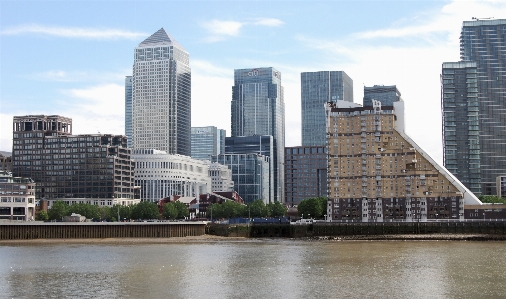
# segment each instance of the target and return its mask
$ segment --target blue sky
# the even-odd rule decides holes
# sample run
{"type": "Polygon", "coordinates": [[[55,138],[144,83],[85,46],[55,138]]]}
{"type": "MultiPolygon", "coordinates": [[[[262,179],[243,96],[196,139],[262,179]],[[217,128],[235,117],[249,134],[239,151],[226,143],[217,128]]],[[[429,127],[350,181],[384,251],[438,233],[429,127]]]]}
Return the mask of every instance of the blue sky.
{"type": "Polygon", "coordinates": [[[438,161],[442,161],[439,75],[442,62],[459,60],[459,35],[462,21],[477,17],[506,18],[506,3],[501,1],[363,1],[0,1],[0,150],[10,151],[12,147],[12,116],[32,114],[59,114],[73,118],[73,133],[105,133],[124,134],[124,76],[131,75],[134,47],[163,26],[189,52],[192,71],[192,126],[213,125],[230,131],[230,103],[234,68],[273,67],[280,71],[285,92],[286,120],[286,146],[300,146],[300,73],[306,71],[343,70],[352,78],[354,83],[354,101],[361,104],[364,85],[397,85],[405,102],[406,112],[406,132],[421,146],[438,161]]]}

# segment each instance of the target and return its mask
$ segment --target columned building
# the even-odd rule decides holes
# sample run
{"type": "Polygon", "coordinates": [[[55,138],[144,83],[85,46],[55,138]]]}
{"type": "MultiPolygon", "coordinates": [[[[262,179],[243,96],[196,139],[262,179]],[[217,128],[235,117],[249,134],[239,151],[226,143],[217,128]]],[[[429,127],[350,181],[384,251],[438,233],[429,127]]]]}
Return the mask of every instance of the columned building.
{"type": "Polygon", "coordinates": [[[372,100],[372,106],[363,107],[357,104],[342,101],[326,104],[328,141],[327,142],[328,158],[327,171],[329,199],[327,209],[328,220],[337,221],[375,222],[398,221],[421,221],[445,219],[464,220],[464,205],[481,205],[479,199],[445,168],[440,166],[409,137],[404,132],[404,102],[400,101],[394,102],[392,106],[382,106],[380,101],[372,100]]]}
{"type": "Polygon", "coordinates": [[[234,85],[232,89],[231,116],[231,137],[262,135],[271,135],[273,138],[273,146],[274,154],[271,158],[274,166],[274,196],[269,198],[269,202],[279,201],[283,203],[284,197],[284,163],[285,127],[283,88],[281,85],[281,73],[272,67],[267,68],[239,69],[234,70],[234,85]]]}
{"type": "Polygon", "coordinates": [[[353,102],[353,80],[343,71],[320,71],[316,72],[301,72],[301,106],[302,146],[321,146],[326,144],[325,120],[325,103],[330,102],[334,102],[338,100],[353,102]]]}
{"type": "Polygon", "coordinates": [[[164,151],[170,154],[191,155],[190,133],[191,123],[191,75],[188,52],[172,37],[162,28],[141,43],[135,49],[135,55],[132,80],[132,133],[133,149],[155,149],[164,151]]]}
{"type": "Polygon", "coordinates": [[[141,187],[141,200],[155,202],[174,195],[184,197],[197,197],[202,194],[211,192],[212,181],[209,175],[209,162],[195,159],[188,156],[178,155],[172,155],[165,152],[153,149],[134,149],[133,156],[135,163],[135,185],[141,187]]]}

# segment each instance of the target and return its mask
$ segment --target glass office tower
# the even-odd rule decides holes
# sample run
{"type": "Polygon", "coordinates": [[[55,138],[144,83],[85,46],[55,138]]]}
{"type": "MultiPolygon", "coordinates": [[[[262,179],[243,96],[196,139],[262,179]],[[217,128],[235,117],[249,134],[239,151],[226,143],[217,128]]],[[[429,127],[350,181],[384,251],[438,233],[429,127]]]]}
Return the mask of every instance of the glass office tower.
{"type": "Polygon", "coordinates": [[[155,149],[165,151],[169,154],[191,155],[191,75],[188,52],[162,28],[141,43],[135,50],[135,58],[133,67],[132,92],[133,116],[132,120],[133,132],[133,149],[155,149]]]}
{"type": "Polygon", "coordinates": [[[210,160],[210,156],[217,155],[225,153],[225,144],[226,130],[220,129],[214,126],[208,126],[204,127],[191,127],[191,157],[195,159],[204,160],[210,160]]]}
{"type": "Polygon", "coordinates": [[[283,202],[284,196],[284,164],[285,124],[284,109],[283,88],[281,85],[281,73],[272,67],[267,68],[239,69],[234,70],[234,85],[232,89],[233,95],[231,105],[231,122],[232,137],[242,136],[265,135],[273,135],[274,149],[273,163],[274,167],[274,198],[269,199],[270,202],[276,201],[283,202]]]}
{"type": "Polygon", "coordinates": [[[460,40],[460,57],[462,61],[475,61],[477,69],[477,81],[479,113],[480,151],[481,183],[483,195],[496,195],[496,178],[505,173],[506,169],[506,55],[506,19],[500,20],[482,20],[478,19],[473,21],[464,21],[462,28],[460,40]]]}
{"type": "Polygon", "coordinates": [[[131,148],[132,146],[132,76],[126,76],[125,79],[125,135],[127,136],[128,140],[128,147],[131,148]]]}
{"type": "Polygon", "coordinates": [[[372,103],[373,99],[381,102],[382,106],[392,106],[394,102],[398,101],[402,101],[401,95],[400,91],[396,87],[396,85],[389,86],[379,85],[375,85],[372,87],[364,87],[364,91],[363,104],[364,107],[369,107],[373,106],[372,103]]]}
{"type": "Polygon", "coordinates": [[[476,195],[481,195],[479,126],[478,105],[477,71],[475,62],[463,62],[447,62],[442,64],[442,76],[441,80],[442,88],[442,103],[443,141],[443,162],[445,167],[454,175],[470,190],[476,195]]]}
{"type": "Polygon", "coordinates": [[[353,81],[344,71],[320,71],[318,72],[305,72],[301,73],[301,104],[302,146],[322,146],[326,144],[325,120],[325,110],[324,105],[328,102],[334,102],[338,100],[353,102],[353,81]]]}

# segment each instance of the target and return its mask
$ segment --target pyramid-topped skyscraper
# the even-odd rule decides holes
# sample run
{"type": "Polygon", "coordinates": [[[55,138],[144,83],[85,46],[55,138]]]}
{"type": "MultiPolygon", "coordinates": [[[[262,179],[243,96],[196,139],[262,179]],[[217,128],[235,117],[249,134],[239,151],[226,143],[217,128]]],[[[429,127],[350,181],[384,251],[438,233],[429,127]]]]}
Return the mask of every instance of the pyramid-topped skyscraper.
{"type": "Polygon", "coordinates": [[[178,154],[190,156],[191,152],[191,72],[189,62],[189,53],[162,28],[141,43],[135,49],[132,82],[131,101],[132,145],[134,149],[152,149],[163,150],[170,154],[178,154]]]}

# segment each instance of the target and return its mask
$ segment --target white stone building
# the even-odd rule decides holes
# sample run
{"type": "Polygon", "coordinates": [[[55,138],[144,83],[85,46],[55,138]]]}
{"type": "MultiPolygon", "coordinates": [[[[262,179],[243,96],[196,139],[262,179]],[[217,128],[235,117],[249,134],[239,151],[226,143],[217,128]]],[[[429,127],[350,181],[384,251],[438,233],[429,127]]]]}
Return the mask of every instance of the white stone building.
{"type": "Polygon", "coordinates": [[[4,171],[0,171],[0,219],[17,220],[33,220],[35,213],[35,182],[29,178],[13,177],[11,173],[4,171]]]}

